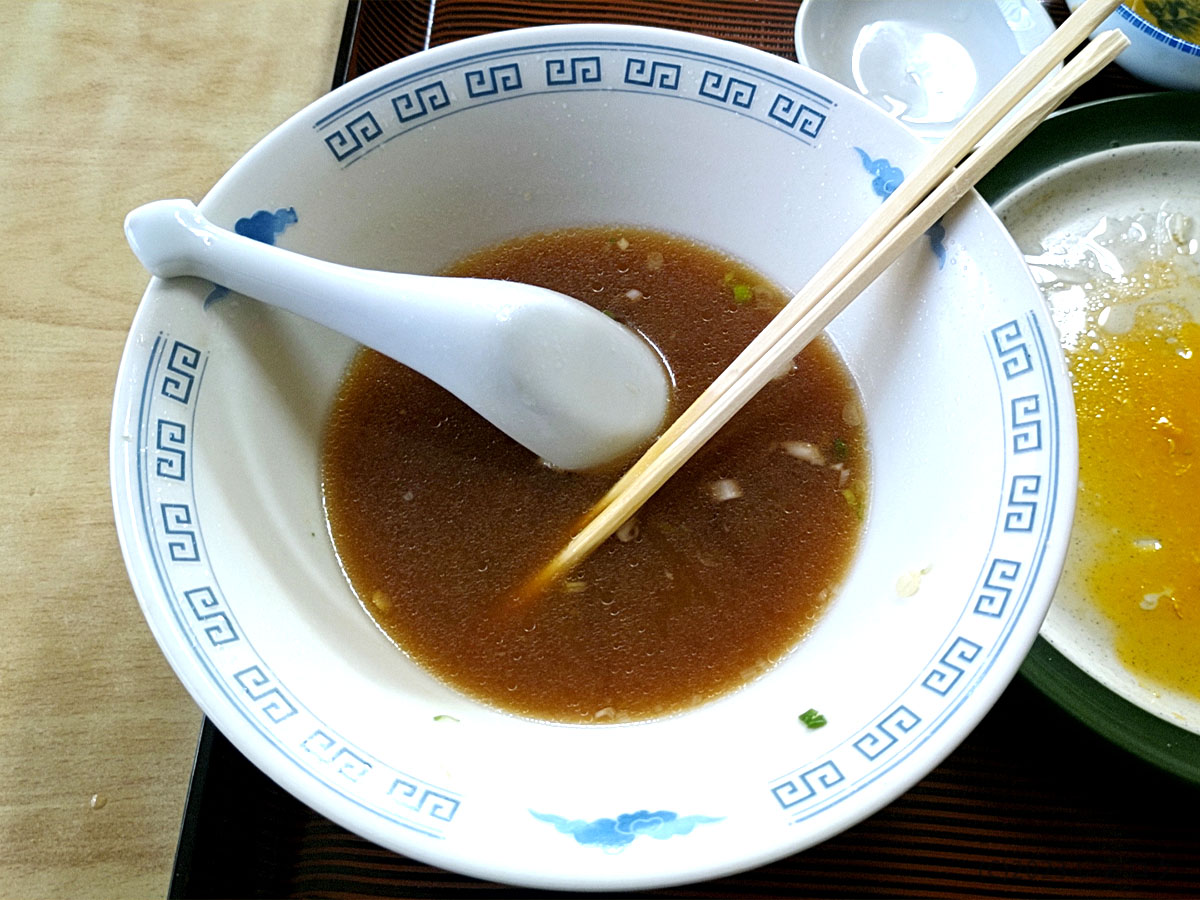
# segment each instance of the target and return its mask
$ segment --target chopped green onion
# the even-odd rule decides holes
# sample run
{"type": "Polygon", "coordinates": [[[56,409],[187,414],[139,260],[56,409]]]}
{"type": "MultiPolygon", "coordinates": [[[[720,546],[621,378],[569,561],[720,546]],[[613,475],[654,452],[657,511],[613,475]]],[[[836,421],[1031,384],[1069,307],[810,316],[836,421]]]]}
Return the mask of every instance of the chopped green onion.
{"type": "Polygon", "coordinates": [[[827,724],[827,719],[815,709],[811,708],[799,715],[799,721],[811,730],[817,729],[827,724]]]}
{"type": "Polygon", "coordinates": [[[863,510],[861,502],[853,490],[849,488],[845,488],[841,492],[844,499],[860,520],[863,518],[863,510]]]}
{"type": "Polygon", "coordinates": [[[751,287],[743,283],[737,283],[733,285],[733,297],[735,302],[739,304],[745,304],[751,301],[753,294],[751,287]]]}
{"type": "Polygon", "coordinates": [[[839,437],[834,439],[832,446],[832,456],[836,462],[844,462],[848,456],[848,446],[845,440],[839,437]]]}
{"type": "Polygon", "coordinates": [[[440,714],[433,717],[433,721],[438,722],[460,722],[457,718],[453,716],[445,714],[440,714]]]}

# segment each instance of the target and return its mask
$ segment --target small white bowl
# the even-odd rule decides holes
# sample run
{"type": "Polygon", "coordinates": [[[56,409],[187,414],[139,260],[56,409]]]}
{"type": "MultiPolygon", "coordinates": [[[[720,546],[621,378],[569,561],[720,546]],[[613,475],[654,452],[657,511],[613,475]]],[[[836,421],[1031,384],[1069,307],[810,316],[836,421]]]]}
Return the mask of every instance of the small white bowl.
{"type": "MultiPolygon", "coordinates": [[[[872,451],[871,498],[860,545],[836,599],[803,643],[771,670],[732,695],[669,718],[616,726],[567,726],[514,717],[471,701],[419,668],[382,635],[350,590],[328,537],[319,482],[321,434],[354,344],[306,321],[234,295],[205,306],[214,286],[192,279],[152,280],[133,323],[120,369],[111,429],[111,479],[117,526],[131,580],[148,623],[180,679],[223,733],[263,771],[314,809],[378,844],[451,870],[532,887],[607,890],[647,888],[717,877],[802,850],[871,815],[929,772],[968,734],[1008,684],[1038,633],[1065,555],[1076,487],[1074,417],[1069,386],[1044,304],[1015,245],[988,207],[973,194],[943,220],[944,231],[920,240],[828,330],[859,387],[872,451]],[[829,722],[810,731],[797,718],[812,706],[829,722]]],[[[356,266],[431,273],[469,252],[521,233],[576,225],[626,223],[681,234],[727,251],[785,287],[800,287],[925,155],[926,146],[858,95],[796,64],[743,46],[670,31],[618,26],[564,26],[503,32],[424,51],[370,73],[306,107],[246,154],[199,204],[206,217],[228,228],[243,218],[284,247],[356,266]]]]}
{"type": "MultiPolygon", "coordinates": [[[[1165,31],[1136,13],[1127,4],[1123,4],[1101,24],[1096,33],[1118,27],[1129,39],[1131,43],[1116,60],[1117,64],[1134,76],[1161,87],[1175,90],[1200,91],[1200,46],[1165,31]]],[[[1067,0],[1068,7],[1074,11],[1084,0],[1067,0]]]]}
{"type": "Polygon", "coordinates": [[[1037,0],[804,0],[796,19],[795,42],[799,61],[862,94],[925,140],[939,141],[1016,63],[1054,31],[1053,22],[1037,0]]]}

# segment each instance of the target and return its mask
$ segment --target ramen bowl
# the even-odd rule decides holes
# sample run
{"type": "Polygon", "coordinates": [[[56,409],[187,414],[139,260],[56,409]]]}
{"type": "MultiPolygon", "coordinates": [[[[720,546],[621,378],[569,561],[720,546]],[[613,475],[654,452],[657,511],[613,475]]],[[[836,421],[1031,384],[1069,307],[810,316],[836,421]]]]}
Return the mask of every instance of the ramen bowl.
{"type": "MultiPolygon", "coordinates": [[[[918,242],[828,330],[859,390],[871,449],[871,485],[859,547],[826,612],[792,653],[737,691],[671,716],[626,724],[570,726],[514,716],[473,701],[423,671],[374,627],[346,581],[325,524],[320,473],[322,434],[342,376],[357,347],[327,330],[197,280],[151,281],[134,321],[119,372],[111,436],[112,487],[118,531],[134,591],[164,654],[204,712],[263,772],[320,813],[380,845],[449,870],[530,887],[593,890],[645,888],[713,878],[800,851],[873,814],[926,774],[966,736],[1008,684],[1038,632],[1063,561],[1075,489],[1074,411],[1050,321],[1020,255],[986,205],[972,195],[918,242]]],[[[794,292],[922,159],[925,145],[863,98],[800,66],[738,45],[663,30],[595,25],[510,31],[436,48],[372,72],[315,102],[265,137],[200,202],[209,219],[294,250],[357,266],[434,273],[462,255],[512,236],[574,225],[621,223],[674,233],[723,250],[794,292]]]]}

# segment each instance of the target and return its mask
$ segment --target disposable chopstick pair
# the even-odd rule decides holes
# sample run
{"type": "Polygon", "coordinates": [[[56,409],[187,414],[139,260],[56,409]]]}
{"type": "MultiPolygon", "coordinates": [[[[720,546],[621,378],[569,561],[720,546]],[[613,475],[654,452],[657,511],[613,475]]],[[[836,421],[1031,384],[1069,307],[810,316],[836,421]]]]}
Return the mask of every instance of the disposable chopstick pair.
{"type": "Polygon", "coordinates": [[[964,118],[911,177],[907,177],[748,346],[608,491],[588,516],[592,518],[630,483],[659,453],[697,418],[806,312],[807,308],[828,292],[864,258],[878,238],[896,226],[951,170],[975,148],[981,139],[1079,45],[1120,5],[1121,0],[1087,0],[1047,39],[1006,74],[964,118]]]}
{"type": "Polygon", "coordinates": [[[1117,31],[1107,32],[1086,48],[1004,125],[995,127],[1118,4],[1112,0],[1088,0],[1070,19],[984,98],[910,179],[905,181],[741,354],[607,493],[568,544],[521,589],[520,598],[529,598],[573,568],[612,534],[765,384],[913,242],[962,198],[974,184],[1077,88],[1115,58],[1129,41],[1117,31]],[[952,167],[967,156],[958,170],[952,167]]]}

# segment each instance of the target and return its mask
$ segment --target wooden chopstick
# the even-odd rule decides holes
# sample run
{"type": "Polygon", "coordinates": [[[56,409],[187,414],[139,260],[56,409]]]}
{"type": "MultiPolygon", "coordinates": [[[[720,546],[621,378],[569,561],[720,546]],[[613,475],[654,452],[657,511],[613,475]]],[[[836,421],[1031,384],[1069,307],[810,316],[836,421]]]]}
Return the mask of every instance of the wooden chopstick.
{"type": "MultiPolygon", "coordinates": [[[[726,387],[697,410],[700,400],[687,410],[688,423],[665,433],[607,496],[569,543],[518,592],[518,603],[534,597],[584,559],[647,501],[682,465],[776,374],[781,364],[792,357],[827,326],[830,321],[882,273],[919,236],[948,212],[982,177],[1078,87],[1114,59],[1130,42],[1116,29],[1097,38],[1046,85],[1016,116],[987,134],[961,166],[930,184],[925,196],[892,227],[864,238],[858,231],[850,241],[870,241],[864,253],[845,252],[847,258],[859,256],[844,275],[819,295],[804,289],[786,309],[802,297],[807,297],[806,305],[775,331],[774,339],[748,364],[740,358],[717,381],[726,387]]],[[[922,166],[919,180],[929,183],[922,166]]],[[[993,120],[989,114],[978,121],[993,120]]]]}
{"type": "Polygon", "coordinates": [[[699,417],[805,314],[806,310],[828,292],[860,262],[880,236],[891,230],[978,144],[980,140],[1084,40],[1120,4],[1121,0],[1087,0],[1046,40],[1022,60],[982,98],[912,176],[904,180],[880,206],[737,357],[676,420],[591,509],[582,522],[592,519],[633,481],[649,463],[699,417]]]}

